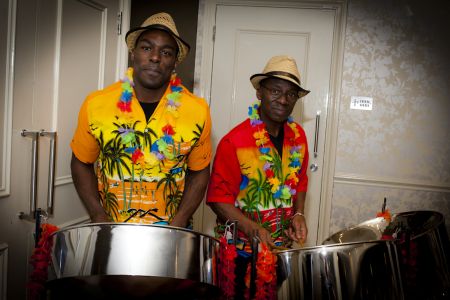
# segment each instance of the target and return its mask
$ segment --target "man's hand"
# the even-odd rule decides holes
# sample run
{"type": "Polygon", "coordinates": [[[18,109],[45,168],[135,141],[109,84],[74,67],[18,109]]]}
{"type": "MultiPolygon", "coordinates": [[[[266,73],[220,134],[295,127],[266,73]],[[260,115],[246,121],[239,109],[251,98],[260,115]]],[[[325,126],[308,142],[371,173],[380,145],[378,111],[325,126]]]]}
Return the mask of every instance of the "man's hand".
{"type": "Polygon", "coordinates": [[[285,234],[292,240],[293,240],[298,243],[302,244],[306,241],[308,232],[305,217],[302,215],[297,214],[292,218],[290,224],[289,228],[285,231],[285,234]]]}
{"type": "Polygon", "coordinates": [[[243,214],[241,210],[234,206],[233,204],[217,202],[211,202],[210,205],[212,209],[219,217],[223,222],[230,220],[237,221],[238,229],[244,233],[248,237],[250,244],[253,237],[258,237],[259,241],[265,243],[271,248],[275,246],[272,238],[270,232],[253,221],[243,214]]]}
{"type": "Polygon", "coordinates": [[[273,240],[269,231],[255,223],[253,223],[252,226],[244,231],[249,238],[249,242],[251,243],[253,238],[254,237],[258,238],[260,242],[264,243],[270,247],[271,248],[275,247],[273,240]]]}

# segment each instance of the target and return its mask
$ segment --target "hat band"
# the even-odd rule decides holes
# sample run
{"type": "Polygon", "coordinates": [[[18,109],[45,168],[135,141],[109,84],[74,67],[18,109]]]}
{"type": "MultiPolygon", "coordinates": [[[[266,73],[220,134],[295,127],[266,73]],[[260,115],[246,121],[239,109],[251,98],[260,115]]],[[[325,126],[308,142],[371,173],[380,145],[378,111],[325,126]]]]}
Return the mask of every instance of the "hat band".
{"type": "Polygon", "coordinates": [[[173,36],[174,36],[178,38],[180,37],[168,27],[164,25],[160,24],[152,24],[142,28],[145,29],[149,30],[154,29],[161,30],[167,32],[173,36]]]}
{"type": "Polygon", "coordinates": [[[273,72],[269,72],[265,73],[265,75],[276,76],[283,76],[288,77],[292,79],[299,85],[300,85],[300,81],[296,76],[291,74],[291,73],[279,71],[271,71],[273,72]]]}

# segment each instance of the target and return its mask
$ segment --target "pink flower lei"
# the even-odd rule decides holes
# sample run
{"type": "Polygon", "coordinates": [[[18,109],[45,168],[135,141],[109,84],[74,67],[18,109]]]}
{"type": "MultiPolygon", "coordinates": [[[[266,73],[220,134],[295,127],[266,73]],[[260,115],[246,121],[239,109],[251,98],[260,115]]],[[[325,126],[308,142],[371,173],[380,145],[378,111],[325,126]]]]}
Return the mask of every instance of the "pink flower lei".
{"type": "Polygon", "coordinates": [[[297,142],[300,136],[299,132],[293,120],[292,116],[288,117],[287,124],[294,133],[294,139],[287,139],[290,144],[289,169],[288,174],[284,182],[282,182],[282,174],[277,175],[274,169],[275,158],[273,152],[268,144],[270,139],[264,123],[260,118],[259,113],[260,101],[256,101],[251,107],[250,105],[248,113],[250,120],[250,122],[254,130],[253,136],[255,140],[255,144],[259,148],[260,154],[259,159],[265,162],[263,168],[265,172],[266,178],[270,185],[272,194],[275,199],[289,200],[292,196],[296,195],[296,190],[295,188],[299,180],[297,175],[301,167],[300,158],[301,157],[300,150],[301,146],[299,146],[297,142]]]}

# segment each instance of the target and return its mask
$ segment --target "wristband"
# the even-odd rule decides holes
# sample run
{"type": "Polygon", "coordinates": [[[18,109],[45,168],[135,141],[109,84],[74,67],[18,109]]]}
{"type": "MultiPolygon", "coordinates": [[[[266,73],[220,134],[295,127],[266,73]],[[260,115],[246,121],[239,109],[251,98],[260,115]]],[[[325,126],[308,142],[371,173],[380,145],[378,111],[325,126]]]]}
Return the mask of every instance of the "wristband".
{"type": "Polygon", "coordinates": [[[305,215],[304,214],[300,212],[296,212],[291,218],[292,220],[295,216],[299,215],[305,217],[305,215]]]}

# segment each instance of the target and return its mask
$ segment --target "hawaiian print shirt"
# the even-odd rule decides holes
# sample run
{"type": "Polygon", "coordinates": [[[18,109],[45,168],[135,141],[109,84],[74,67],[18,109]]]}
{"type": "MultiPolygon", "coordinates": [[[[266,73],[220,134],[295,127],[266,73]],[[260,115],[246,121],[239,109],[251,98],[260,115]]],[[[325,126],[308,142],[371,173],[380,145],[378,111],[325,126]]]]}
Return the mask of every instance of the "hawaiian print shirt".
{"type": "MultiPolygon", "coordinates": [[[[289,242],[283,238],[284,230],[288,227],[293,211],[293,203],[296,199],[296,195],[286,200],[274,198],[264,170],[264,161],[260,159],[261,153],[255,143],[254,131],[248,118],[233,129],[220,141],[216,153],[207,194],[207,203],[218,202],[234,204],[247,216],[270,231],[277,244],[285,245],[289,242]]],[[[293,139],[293,131],[285,122],[284,129],[283,154],[281,159],[273,144],[269,140],[270,151],[267,155],[274,157],[274,167],[280,169],[283,177],[278,180],[283,182],[288,174],[289,156],[289,141],[293,139]]],[[[296,192],[306,192],[308,181],[306,170],[308,163],[308,154],[306,136],[300,125],[294,123],[300,135],[296,145],[299,149],[301,166],[297,176],[299,180],[295,188],[296,192]]],[[[224,224],[219,224],[215,229],[220,234],[224,224]]],[[[239,232],[240,240],[248,241],[243,233],[239,232]]]]}
{"type": "Polygon", "coordinates": [[[76,157],[84,163],[96,163],[99,191],[104,209],[115,221],[147,224],[159,222],[170,222],[176,212],[183,193],[187,169],[195,171],[204,169],[211,162],[211,144],[210,139],[211,123],[208,105],[204,100],[193,95],[183,85],[180,94],[178,107],[169,112],[167,95],[171,92],[169,86],[149,120],[146,120],[145,114],[133,92],[130,112],[124,112],[119,109],[117,104],[122,92],[121,81],[91,94],[87,97],[80,110],[77,128],[70,146],[76,157]]]}

